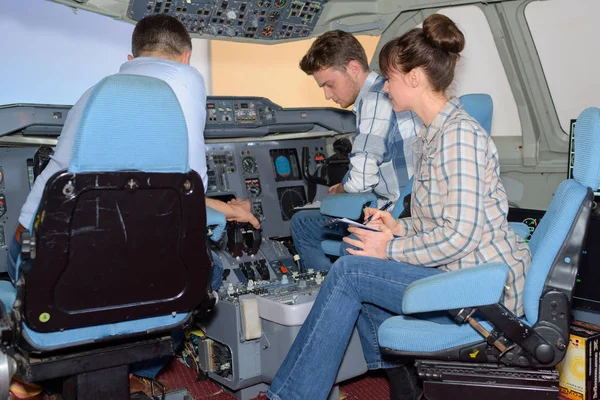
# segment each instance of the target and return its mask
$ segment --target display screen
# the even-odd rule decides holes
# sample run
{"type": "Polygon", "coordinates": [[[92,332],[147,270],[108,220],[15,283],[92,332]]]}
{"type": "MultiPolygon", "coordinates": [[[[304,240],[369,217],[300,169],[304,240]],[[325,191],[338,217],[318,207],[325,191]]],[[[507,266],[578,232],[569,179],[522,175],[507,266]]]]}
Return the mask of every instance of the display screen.
{"type": "Polygon", "coordinates": [[[296,149],[275,149],[270,151],[270,155],[273,167],[275,182],[283,181],[298,180],[301,180],[298,158],[296,149]]]}
{"type": "Polygon", "coordinates": [[[291,187],[282,187],[277,189],[278,199],[280,204],[280,208],[283,220],[286,221],[290,220],[295,212],[296,212],[295,208],[303,206],[307,203],[307,199],[304,186],[295,186],[291,187]]]}

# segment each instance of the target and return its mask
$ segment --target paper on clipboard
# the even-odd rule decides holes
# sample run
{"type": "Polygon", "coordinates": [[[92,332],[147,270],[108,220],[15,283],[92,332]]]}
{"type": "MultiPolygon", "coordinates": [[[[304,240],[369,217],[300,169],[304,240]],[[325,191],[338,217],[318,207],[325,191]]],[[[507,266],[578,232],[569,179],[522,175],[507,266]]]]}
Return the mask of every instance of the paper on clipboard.
{"type": "Polygon", "coordinates": [[[349,226],[351,226],[376,232],[380,232],[380,230],[376,228],[362,224],[352,220],[345,218],[338,218],[325,222],[324,227],[333,231],[343,231],[347,230],[349,226]]]}

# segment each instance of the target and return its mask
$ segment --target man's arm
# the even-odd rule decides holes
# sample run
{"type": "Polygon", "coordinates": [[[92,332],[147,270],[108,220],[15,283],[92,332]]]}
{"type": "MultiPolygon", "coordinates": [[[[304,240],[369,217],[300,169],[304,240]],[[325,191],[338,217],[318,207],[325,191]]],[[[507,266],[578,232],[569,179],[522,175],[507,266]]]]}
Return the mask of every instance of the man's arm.
{"type": "Polygon", "coordinates": [[[260,228],[260,224],[256,217],[250,212],[251,206],[249,200],[233,200],[228,203],[223,202],[219,200],[208,197],[205,197],[206,207],[210,207],[224,214],[227,221],[248,222],[255,228],[260,228]]]}
{"type": "Polygon", "coordinates": [[[380,93],[370,93],[368,97],[363,100],[360,111],[360,119],[357,130],[357,135],[354,139],[352,151],[350,155],[350,167],[343,180],[342,185],[345,192],[352,193],[368,192],[379,183],[379,167],[383,161],[386,151],[388,132],[395,122],[395,115],[392,108],[391,102],[380,93]]]}
{"type": "Polygon", "coordinates": [[[191,168],[199,174],[204,184],[206,190],[208,179],[207,175],[206,154],[206,148],[204,138],[204,134],[206,118],[206,90],[203,76],[193,67],[186,66],[185,71],[186,72],[185,79],[181,79],[175,83],[185,86],[185,98],[180,99],[180,103],[184,112],[188,129],[189,151],[188,161],[191,168]]]}

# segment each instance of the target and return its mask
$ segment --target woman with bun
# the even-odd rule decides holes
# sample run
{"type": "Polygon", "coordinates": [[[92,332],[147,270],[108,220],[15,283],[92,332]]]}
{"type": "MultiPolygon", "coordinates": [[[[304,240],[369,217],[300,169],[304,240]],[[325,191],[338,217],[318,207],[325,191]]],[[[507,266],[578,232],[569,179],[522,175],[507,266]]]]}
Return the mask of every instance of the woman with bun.
{"type": "Polygon", "coordinates": [[[397,220],[388,213],[369,208],[365,214],[374,216],[371,223],[379,228],[379,232],[350,228],[359,239],[343,239],[354,248],[347,249],[353,256],[342,257],[335,262],[326,278],[313,307],[267,393],[269,399],[326,399],[331,388],[354,327],[358,328],[369,369],[386,368],[391,378],[392,399],[416,399],[419,394],[416,378],[409,367],[383,359],[378,347],[377,330],[381,323],[390,316],[402,313],[402,299],[407,286],[418,279],[489,262],[504,262],[511,268],[501,302],[517,315],[523,315],[522,295],[524,280],[531,258],[527,243],[510,228],[507,221],[508,204],[506,193],[501,182],[497,150],[489,136],[473,118],[466,113],[457,98],[448,98],[445,92],[453,80],[456,63],[465,43],[464,35],[448,17],[434,13],[424,21],[423,28],[416,28],[386,44],[380,52],[379,63],[382,73],[389,79],[384,89],[389,95],[396,111],[412,110],[425,123],[415,142],[415,178],[412,192],[411,217],[397,220]]]}

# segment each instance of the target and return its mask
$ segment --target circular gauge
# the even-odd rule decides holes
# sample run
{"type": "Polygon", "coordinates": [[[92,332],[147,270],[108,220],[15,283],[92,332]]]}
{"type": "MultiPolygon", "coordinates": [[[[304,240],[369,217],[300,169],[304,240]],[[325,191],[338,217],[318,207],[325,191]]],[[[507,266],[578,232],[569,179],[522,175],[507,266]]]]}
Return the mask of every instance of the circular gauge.
{"type": "Polygon", "coordinates": [[[248,174],[254,174],[258,173],[258,167],[256,161],[254,157],[244,157],[242,161],[242,167],[244,171],[248,174]]]}
{"type": "Polygon", "coordinates": [[[286,1],[284,0],[275,0],[274,5],[277,8],[282,8],[286,3],[286,1]]]}
{"type": "Polygon", "coordinates": [[[306,204],[305,196],[298,191],[291,188],[280,193],[280,207],[283,219],[284,220],[291,220],[294,213],[294,208],[302,206],[306,204]]]}
{"type": "Polygon", "coordinates": [[[266,27],[265,25],[262,32],[263,36],[271,36],[273,32],[275,27],[272,25],[267,25],[266,27]]]}
{"type": "Polygon", "coordinates": [[[246,184],[247,192],[249,197],[258,197],[261,193],[262,192],[259,180],[257,179],[246,179],[245,184],[246,184]]]}
{"type": "Polygon", "coordinates": [[[273,12],[269,13],[268,20],[273,22],[277,20],[279,18],[280,14],[280,13],[276,11],[271,11],[273,12]]]}
{"type": "Polygon", "coordinates": [[[523,220],[523,223],[529,227],[530,233],[531,234],[533,234],[539,223],[537,219],[533,218],[527,218],[523,220]]]}

